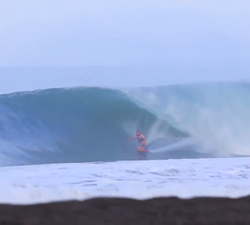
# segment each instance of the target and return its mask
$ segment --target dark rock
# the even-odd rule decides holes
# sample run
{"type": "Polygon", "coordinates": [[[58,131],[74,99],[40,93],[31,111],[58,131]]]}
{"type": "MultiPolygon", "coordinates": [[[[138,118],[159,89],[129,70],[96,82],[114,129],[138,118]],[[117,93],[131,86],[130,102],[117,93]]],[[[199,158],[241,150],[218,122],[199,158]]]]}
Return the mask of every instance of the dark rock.
{"type": "Polygon", "coordinates": [[[66,224],[75,225],[101,225],[105,224],[110,225],[168,225],[209,225],[218,225],[225,224],[230,225],[232,224],[237,225],[250,224],[250,197],[236,199],[222,198],[196,198],[183,200],[176,198],[158,198],[142,201],[130,199],[108,198],[99,198],[82,201],[59,202],[55,203],[27,205],[0,205],[0,225],[62,225],[66,224]]]}

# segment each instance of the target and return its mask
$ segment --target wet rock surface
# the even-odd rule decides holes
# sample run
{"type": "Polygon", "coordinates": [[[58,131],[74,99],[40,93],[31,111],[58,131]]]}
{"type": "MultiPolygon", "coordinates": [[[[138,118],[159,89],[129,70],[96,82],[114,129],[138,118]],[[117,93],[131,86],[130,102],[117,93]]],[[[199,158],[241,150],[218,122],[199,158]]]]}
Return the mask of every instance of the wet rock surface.
{"type": "Polygon", "coordinates": [[[140,201],[139,200],[116,198],[98,198],[82,201],[75,201],[28,205],[0,205],[0,225],[59,225],[70,224],[101,225],[105,224],[110,225],[164,225],[168,224],[179,225],[206,225],[211,224],[215,225],[228,224],[226,225],[235,224],[239,225],[246,224],[250,225],[250,197],[245,197],[236,199],[222,198],[197,198],[189,199],[167,198],[158,198],[140,201]]]}

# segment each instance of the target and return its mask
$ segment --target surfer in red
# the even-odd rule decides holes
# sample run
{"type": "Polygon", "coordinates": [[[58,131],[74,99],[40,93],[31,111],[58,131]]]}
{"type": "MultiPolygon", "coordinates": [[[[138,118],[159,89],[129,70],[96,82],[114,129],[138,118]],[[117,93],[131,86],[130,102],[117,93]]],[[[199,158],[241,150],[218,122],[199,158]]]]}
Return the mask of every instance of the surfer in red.
{"type": "Polygon", "coordinates": [[[138,157],[141,159],[146,159],[146,152],[147,154],[148,150],[146,150],[146,140],[145,136],[141,133],[139,132],[141,131],[137,131],[134,137],[128,140],[130,141],[137,140],[139,144],[138,149],[137,147],[138,157]]]}

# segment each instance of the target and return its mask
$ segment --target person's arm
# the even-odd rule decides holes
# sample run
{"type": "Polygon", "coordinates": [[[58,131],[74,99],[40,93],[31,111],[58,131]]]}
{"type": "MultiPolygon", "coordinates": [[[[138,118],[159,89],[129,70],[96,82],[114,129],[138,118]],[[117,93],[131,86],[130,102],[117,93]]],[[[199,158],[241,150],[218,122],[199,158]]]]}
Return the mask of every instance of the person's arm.
{"type": "Polygon", "coordinates": [[[128,140],[128,141],[132,141],[136,138],[133,137],[129,139],[128,140]]]}

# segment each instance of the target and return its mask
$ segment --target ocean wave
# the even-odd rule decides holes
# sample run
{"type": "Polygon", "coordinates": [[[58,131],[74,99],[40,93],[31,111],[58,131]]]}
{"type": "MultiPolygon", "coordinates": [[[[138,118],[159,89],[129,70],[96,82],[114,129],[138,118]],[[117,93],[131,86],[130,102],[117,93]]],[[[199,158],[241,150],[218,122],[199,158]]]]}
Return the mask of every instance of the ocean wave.
{"type": "Polygon", "coordinates": [[[114,89],[93,87],[63,88],[50,89],[1,95],[0,100],[0,166],[53,163],[101,161],[132,160],[136,159],[136,142],[127,143],[127,139],[133,136],[136,130],[140,130],[147,138],[150,159],[188,158],[242,156],[248,156],[250,152],[249,126],[250,122],[250,89],[247,83],[223,83],[219,84],[208,84],[186,85],[123,89],[114,89]]]}
{"type": "Polygon", "coordinates": [[[0,162],[2,166],[7,165],[39,164],[46,163],[81,162],[86,161],[107,161],[135,159],[135,143],[131,144],[127,144],[127,139],[134,135],[134,132],[139,129],[147,136],[149,143],[152,142],[155,146],[155,139],[163,138],[169,143],[174,142],[188,136],[188,134],[177,129],[166,121],[157,118],[154,114],[139,106],[134,102],[125,94],[119,90],[99,88],[87,88],[51,89],[2,95],[0,97],[0,162]]]}

